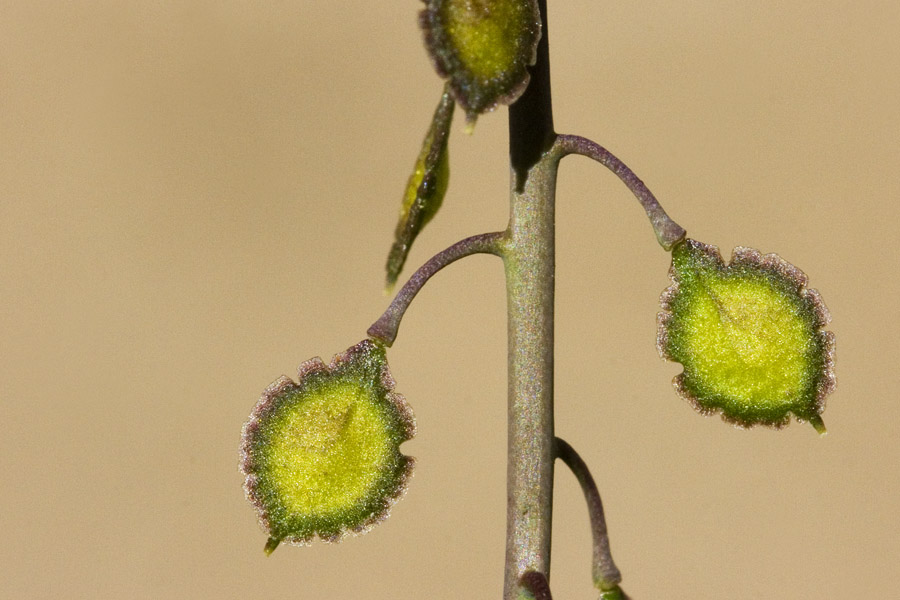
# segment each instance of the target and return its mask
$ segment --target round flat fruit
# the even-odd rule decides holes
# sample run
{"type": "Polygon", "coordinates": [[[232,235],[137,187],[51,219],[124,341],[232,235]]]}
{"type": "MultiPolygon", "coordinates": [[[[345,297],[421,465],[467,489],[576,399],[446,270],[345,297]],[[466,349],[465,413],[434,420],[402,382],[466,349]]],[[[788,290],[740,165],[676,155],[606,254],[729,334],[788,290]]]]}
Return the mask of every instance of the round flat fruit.
{"type": "Polygon", "coordinates": [[[402,495],[414,461],[399,452],[399,445],[415,436],[415,426],[412,414],[404,399],[393,391],[394,383],[388,368],[383,347],[368,339],[339,355],[327,366],[317,357],[300,366],[298,383],[282,376],[265,391],[244,427],[242,450],[242,467],[248,499],[257,507],[262,525],[270,533],[266,551],[270,553],[283,541],[305,545],[316,536],[327,541],[335,541],[349,533],[362,533],[384,519],[393,503],[402,495]]]}
{"type": "Polygon", "coordinates": [[[807,278],[800,270],[773,254],[763,256],[756,250],[740,247],[735,249],[730,264],[725,264],[716,247],[688,239],[674,248],[671,272],[672,285],[664,292],[661,301],[663,309],[658,318],[658,348],[663,357],[682,364],[685,370],[675,378],[674,384],[679,393],[705,415],[720,412],[725,420],[744,427],[760,424],[778,427],[786,425],[791,414],[801,420],[810,422],[822,433],[825,429],[820,415],[824,408],[824,398],[834,387],[833,361],[834,335],[821,330],[829,320],[828,313],[817,292],[806,288],[807,278]]]}

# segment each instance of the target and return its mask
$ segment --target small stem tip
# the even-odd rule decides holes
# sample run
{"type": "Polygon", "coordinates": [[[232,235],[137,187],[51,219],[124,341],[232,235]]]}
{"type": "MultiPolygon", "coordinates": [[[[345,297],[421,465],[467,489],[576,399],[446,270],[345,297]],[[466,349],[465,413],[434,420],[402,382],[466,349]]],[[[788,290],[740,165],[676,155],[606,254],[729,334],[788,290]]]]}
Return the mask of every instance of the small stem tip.
{"type": "Polygon", "coordinates": [[[282,541],[282,538],[270,537],[267,541],[264,550],[265,554],[268,556],[272,554],[282,541]]]}
{"type": "Polygon", "coordinates": [[[823,420],[820,415],[816,415],[809,419],[810,423],[818,433],[821,437],[827,434],[827,430],[823,420]]]}
{"type": "Polygon", "coordinates": [[[618,586],[613,590],[602,592],[599,597],[599,600],[631,600],[629,596],[620,588],[618,586]]]}

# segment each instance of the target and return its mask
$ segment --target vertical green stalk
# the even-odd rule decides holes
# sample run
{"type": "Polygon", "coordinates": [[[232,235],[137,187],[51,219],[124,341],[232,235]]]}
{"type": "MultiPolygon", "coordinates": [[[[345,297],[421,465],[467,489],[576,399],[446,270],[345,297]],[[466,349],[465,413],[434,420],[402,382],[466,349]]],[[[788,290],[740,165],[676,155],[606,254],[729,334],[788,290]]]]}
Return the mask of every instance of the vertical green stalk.
{"type": "Polygon", "coordinates": [[[549,570],[552,508],[554,422],[553,417],[554,315],[554,196],[557,160],[541,161],[529,172],[522,192],[513,191],[505,260],[508,312],[508,383],[507,551],[504,600],[516,599],[519,577],[531,569],[547,575],[549,570]]]}
{"type": "Polygon", "coordinates": [[[520,579],[527,571],[536,571],[549,577],[551,539],[554,445],[553,390],[554,349],[555,191],[559,154],[550,152],[555,137],[552,120],[547,33],[546,0],[539,0],[543,27],[535,65],[531,70],[531,82],[523,95],[509,110],[511,174],[511,213],[504,252],[508,306],[508,420],[507,529],[504,600],[514,600],[520,596],[520,579]]]}

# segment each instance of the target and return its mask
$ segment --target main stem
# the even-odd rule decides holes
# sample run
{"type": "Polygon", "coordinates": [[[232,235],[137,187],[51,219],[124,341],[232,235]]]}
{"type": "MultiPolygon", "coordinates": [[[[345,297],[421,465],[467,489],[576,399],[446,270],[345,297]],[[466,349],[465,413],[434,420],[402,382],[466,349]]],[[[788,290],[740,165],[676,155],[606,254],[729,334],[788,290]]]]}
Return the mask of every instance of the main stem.
{"type": "Polygon", "coordinates": [[[555,137],[553,129],[550,86],[546,0],[539,0],[543,24],[536,64],[531,70],[531,81],[523,96],[509,108],[511,176],[511,212],[504,253],[508,304],[508,425],[507,528],[504,600],[516,600],[520,594],[522,576],[529,571],[537,571],[549,578],[551,539],[554,444],[553,392],[554,353],[555,189],[559,155],[549,153],[555,137]]]}

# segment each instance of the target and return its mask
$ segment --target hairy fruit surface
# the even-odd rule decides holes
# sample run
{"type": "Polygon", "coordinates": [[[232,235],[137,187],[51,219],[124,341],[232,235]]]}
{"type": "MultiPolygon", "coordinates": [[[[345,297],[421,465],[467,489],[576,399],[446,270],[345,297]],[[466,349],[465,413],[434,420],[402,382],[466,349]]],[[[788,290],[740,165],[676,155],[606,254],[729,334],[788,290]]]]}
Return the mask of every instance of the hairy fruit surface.
{"type": "Polygon", "coordinates": [[[426,46],[438,73],[449,80],[453,95],[466,112],[468,121],[473,123],[478,114],[491,110],[499,104],[510,104],[518,98],[527,86],[530,78],[527,68],[535,63],[537,46],[541,36],[541,18],[537,0],[426,0],[426,8],[420,13],[420,24],[424,32],[426,46]]]}
{"type": "Polygon", "coordinates": [[[388,368],[383,347],[367,339],[337,356],[327,366],[317,357],[300,365],[298,383],[282,376],[264,392],[244,427],[242,439],[242,466],[247,497],[257,508],[261,523],[270,535],[265,549],[269,554],[283,541],[306,545],[316,536],[326,541],[336,541],[350,533],[363,533],[387,516],[390,508],[404,491],[414,460],[400,453],[399,445],[415,436],[415,421],[403,397],[393,392],[394,384],[388,368]]]}
{"type": "Polygon", "coordinates": [[[716,247],[688,239],[674,248],[670,276],[673,284],[661,296],[662,311],[658,319],[658,348],[662,357],[681,363],[685,370],[673,380],[677,391],[702,414],[720,413],[725,420],[742,427],[761,425],[781,427],[789,423],[790,413],[800,420],[812,423],[821,434],[826,431],[820,415],[824,408],[824,399],[834,388],[834,335],[821,329],[830,321],[828,312],[817,291],[806,287],[807,279],[804,273],[774,254],[762,255],[756,250],[741,247],[735,248],[731,262],[726,265],[716,247]]]}

